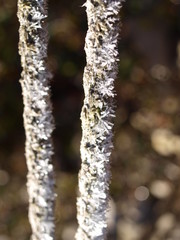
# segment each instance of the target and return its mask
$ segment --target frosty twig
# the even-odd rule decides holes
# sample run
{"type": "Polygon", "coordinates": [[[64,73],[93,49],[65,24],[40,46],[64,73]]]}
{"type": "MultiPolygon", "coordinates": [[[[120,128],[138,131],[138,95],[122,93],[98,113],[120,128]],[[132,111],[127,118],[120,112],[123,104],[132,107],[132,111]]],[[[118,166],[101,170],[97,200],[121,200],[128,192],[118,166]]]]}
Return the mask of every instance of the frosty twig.
{"type": "Polygon", "coordinates": [[[19,44],[19,52],[21,56],[21,63],[23,70],[21,76],[21,84],[23,93],[24,111],[24,124],[26,135],[26,155],[28,170],[28,179],[27,183],[29,198],[29,218],[32,229],[32,240],[54,240],[54,201],[55,197],[54,192],[54,177],[52,161],[53,148],[52,144],[51,135],[54,127],[50,99],[50,93],[49,84],[50,74],[47,69],[46,65],[47,51],[47,44],[48,40],[45,19],[47,16],[47,11],[46,0],[18,0],[18,16],[20,24],[19,33],[20,37],[19,44]]]}
{"type": "Polygon", "coordinates": [[[79,225],[76,235],[76,240],[102,240],[106,238],[106,227],[107,229],[106,216],[107,208],[108,204],[110,175],[110,159],[111,151],[113,146],[112,141],[112,137],[113,119],[115,115],[114,110],[114,81],[117,75],[118,52],[117,47],[120,28],[120,21],[119,14],[121,6],[121,0],[87,0],[85,4],[88,21],[88,31],[86,37],[85,47],[87,64],[84,71],[84,75],[83,79],[85,96],[84,103],[81,114],[82,126],[81,156],[82,160],[81,169],[79,175],[79,189],[80,195],[77,202],[78,214],[77,216],[79,225]]]}

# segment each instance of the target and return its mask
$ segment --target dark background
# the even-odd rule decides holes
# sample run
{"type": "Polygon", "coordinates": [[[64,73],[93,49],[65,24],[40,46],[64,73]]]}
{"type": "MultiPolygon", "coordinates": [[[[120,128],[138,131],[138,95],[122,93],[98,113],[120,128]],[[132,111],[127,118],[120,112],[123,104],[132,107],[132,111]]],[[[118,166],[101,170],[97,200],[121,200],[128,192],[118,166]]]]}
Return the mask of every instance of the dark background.
{"type": "MultiPolygon", "coordinates": [[[[118,77],[116,81],[117,103],[117,108],[114,131],[114,150],[112,156],[112,175],[110,208],[109,233],[109,240],[141,240],[145,239],[154,240],[180,240],[180,118],[180,0],[127,0],[124,4],[121,12],[122,26],[121,39],[119,44],[120,60],[118,77]]],[[[79,118],[83,100],[82,76],[85,63],[84,42],[87,26],[85,8],[80,7],[85,3],[79,0],[73,1],[63,0],[59,1],[53,0],[49,2],[49,66],[54,76],[51,83],[52,89],[52,98],[56,127],[53,135],[55,151],[54,160],[57,181],[56,230],[57,240],[72,240],[77,227],[76,216],[77,176],[80,165],[79,147],[81,136],[81,124],[79,118]]],[[[19,82],[21,69],[18,51],[18,32],[19,24],[16,16],[17,6],[15,0],[0,0],[0,240],[25,240],[30,238],[30,228],[27,217],[28,211],[28,200],[26,190],[26,176],[27,170],[24,155],[24,143],[25,139],[22,116],[23,108],[21,90],[19,82]]]]}

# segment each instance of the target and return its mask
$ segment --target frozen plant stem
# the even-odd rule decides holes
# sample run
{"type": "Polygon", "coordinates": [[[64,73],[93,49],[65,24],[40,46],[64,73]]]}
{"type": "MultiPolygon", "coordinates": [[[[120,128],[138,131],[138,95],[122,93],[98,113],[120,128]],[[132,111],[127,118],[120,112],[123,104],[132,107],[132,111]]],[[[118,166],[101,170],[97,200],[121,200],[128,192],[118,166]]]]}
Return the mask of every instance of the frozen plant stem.
{"type": "Polygon", "coordinates": [[[54,188],[54,177],[52,161],[53,148],[52,144],[51,135],[54,127],[53,123],[52,110],[50,100],[50,95],[49,80],[51,76],[46,67],[47,49],[48,40],[45,19],[47,16],[47,7],[46,0],[18,0],[18,16],[20,24],[19,33],[20,37],[19,44],[19,52],[21,56],[21,64],[23,69],[20,82],[22,87],[24,107],[24,124],[26,136],[26,157],[28,170],[27,183],[29,198],[29,219],[32,230],[31,240],[54,240],[54,203],[55,199],[54,188]]]}
{"type": "Polygon", "coordinates": [[[107,226],[106,215],[108,206],[110,174],[110,159],[111,151],[113,146],[112,141],[112,133],[114,113],[114,81],[117,75],[118,63],[118,40],[120,28],[120,19],[119,14],[122,0],[87,0],[84,6],[86,7],[88,23],[88,31],[86,36],[85,47],[87,63],[84,72],[83,80],[85,96],[84,103],[81,114],[82,128],[81,153],[82,162],[79,177],[79,196],[77,200],[77,217],[79,225],[76,235],[76,240],[102,240],[106,239],[107,226]]]}

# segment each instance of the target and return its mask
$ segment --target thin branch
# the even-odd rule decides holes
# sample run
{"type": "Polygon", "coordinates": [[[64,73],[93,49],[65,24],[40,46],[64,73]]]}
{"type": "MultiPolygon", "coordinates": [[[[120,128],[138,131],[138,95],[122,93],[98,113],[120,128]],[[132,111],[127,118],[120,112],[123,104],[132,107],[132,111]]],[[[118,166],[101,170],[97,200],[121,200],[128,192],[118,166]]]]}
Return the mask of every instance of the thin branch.
{"type": "Polygon", "coordinates": [[[19,52],[21,56],[22,73],[20,82],[22,87],[24,107],[24,124],[26,136],[26,157],[28,170],[27,183],[29,198],[29,219],[32,230],[32,240],[54,240],[54,203],[55,199],[54,188],[54,175],[52,162],[53,148],[51,137],[54,126],[50,98],[49,80],[51,76],[47,69],[46,63],[47,53],[47,42],[48,44],[47,30],[45,20],[47,16],[47,11],[46,0],[18,0],[18,16],[20,24],[19,33],[20,37],[19,44],[19,52]]]}
{"type": "Polygon", "coordinates": [[[120,29],[120,19],[119,14],[122,0],[87,0],[84,6],[86,7],[88,22],[88,29],[85,46],[86,56],[87,63],[84,72],[83,80],[85,96],[84,103],[81,114],[82,126],[81,156],[82,160],[81,169],[79,175],[79,189],[80,195],[77,201],[78,212],[77,217],[79,225],[76,235],[76,240],[101,240],[106,239],[107,225],[106,215],[108,206],[109,194],[110,172],[110,157],[113,146],[112,142],[113,132],[113,119],[115,116],[114,95],[115,97],[114,86],[114,80],[116,79],[118,70],[118,40],[120,29]]]}

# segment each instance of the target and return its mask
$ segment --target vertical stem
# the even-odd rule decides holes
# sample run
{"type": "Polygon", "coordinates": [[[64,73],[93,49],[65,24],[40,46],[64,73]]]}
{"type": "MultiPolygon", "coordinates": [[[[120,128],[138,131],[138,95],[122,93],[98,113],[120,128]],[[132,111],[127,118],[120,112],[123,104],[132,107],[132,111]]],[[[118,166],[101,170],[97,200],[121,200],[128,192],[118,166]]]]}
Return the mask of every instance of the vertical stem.
{"type": "Polygon", "coordinates": [[[84,72],[83,80],[85,96],[84,103],[81,114],[82,128],[81,153],[82,162],[79,177],[79,189],[80,195],[77,201],[77,206],[78,212],[77,217],[79,225],[76,235],[76,240],[101,240],[106,239],[107,224],[106,215],[108,205],[110,174],[110,156],[113,145],[112,140],[113,133],[112,133],[114,113],[114,81],[117,75],[118,55],[118,39],[120,28],[120,21],[119,14],[122,0],[87,0],[85,4],[87,13],[88,23],[88,29],[85,46],[86,56],[87,63],[84,72]]]}
{"type": "Polygon", "coordinates": [[[26,136],[26,142],[25,151],[28,169],[27,186],[29,197],[29,219],[32,230],[32,240],[54,240],[54,203],[55,199],[54,188],[54,175],[52,161],[53,149],[51,136],[54,127],[52,113],[52,109],[50,99],[50,95],[49,80],[51,76],[47,69],[46,63],[47,53],[47,42],[48,44],[47,29],[45,19],[47,16],[47,9],[46,0],[18,0],[18,16],[20,24],[19,33],[20,37],[19,44],[19,52],[21,56],[22,73],[20,82],[22,87],[24,107],[24,124],[26,136]]]}

